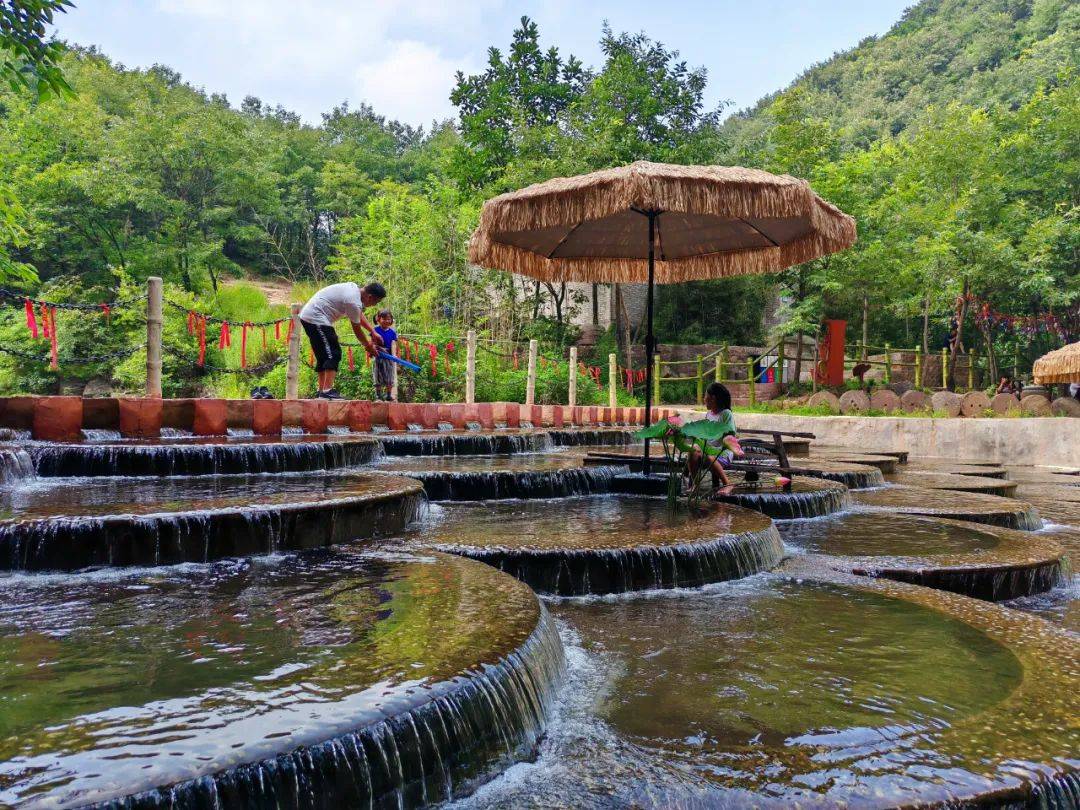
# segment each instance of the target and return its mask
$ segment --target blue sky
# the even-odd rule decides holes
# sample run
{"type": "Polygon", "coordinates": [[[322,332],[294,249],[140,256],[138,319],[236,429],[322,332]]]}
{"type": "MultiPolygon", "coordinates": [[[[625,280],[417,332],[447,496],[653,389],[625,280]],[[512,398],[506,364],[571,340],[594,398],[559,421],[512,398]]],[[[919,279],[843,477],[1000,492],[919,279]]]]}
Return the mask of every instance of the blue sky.
{"type": "Polygon", "coordinates": [[[740,109],[793,80],[803,69],[857,43],[862,37],[885,32],[914,0],[722,0],[686,2],[601,1],[588,4],[568,0],[512,4],[494,0],[384,0],[377,2],[338,0],[76,0],[77,7],[59,18],[58,35],[81,45],[97,45],[110,57],[129,66],[170,65],[188,81],[211,92],[224,92],[235,106],[248,94],[295,110],[311,122],[339,102],[370,102],[380,113],[419,125],[454,114],[448,96],[456,69],[472,73],[483,67],[489,45],[505,48],[518,19],[525,13],[539,23],[543,46],[555,45],[594,66],[601,61],[597,44],[605,18],[615,30],[642,31],[680,51],[689,64],[709,69],[709,103],[731,100],[740,109]]]}

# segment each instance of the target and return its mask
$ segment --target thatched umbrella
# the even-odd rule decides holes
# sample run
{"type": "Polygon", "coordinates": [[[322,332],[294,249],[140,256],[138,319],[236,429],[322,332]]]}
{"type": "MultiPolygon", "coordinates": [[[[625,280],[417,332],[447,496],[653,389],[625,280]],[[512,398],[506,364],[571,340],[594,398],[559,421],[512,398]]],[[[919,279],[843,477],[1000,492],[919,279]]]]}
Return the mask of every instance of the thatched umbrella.
{"type": "Polygon", "coordinates": [[[1035,383],[1040,385],[1074,383],[1080,383],[1080,342],[1076,342],[1054,351],[1047,353],[1034,362],[1033,373],[1035,383]]]}
{"type": "Polygon", "coordinates": [[[816,195],[805,180],[739,167],[690,166],[640,162],[569,178],[557,178],[487,200],[469,247],[469,259],[478,265],[511,271],[549,282],[647,282],[646,391],[645,423],[651,424],[653,358],[656,346],[653,331],[654,284],[773,272],[849,247],[856,239],[855,220],[816,195]]]}

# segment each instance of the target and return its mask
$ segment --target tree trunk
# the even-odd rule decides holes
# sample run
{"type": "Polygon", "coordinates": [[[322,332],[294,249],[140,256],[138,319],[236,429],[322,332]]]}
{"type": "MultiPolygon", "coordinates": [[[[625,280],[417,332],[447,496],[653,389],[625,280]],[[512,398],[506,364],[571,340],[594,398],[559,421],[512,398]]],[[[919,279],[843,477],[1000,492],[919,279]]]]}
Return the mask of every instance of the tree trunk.
{"type": "MultiPolygon", "coordinates": [[[[968,303],[969,283],[965,277],[962,289],[962,298],[959,310],[956,316],[956,336],[951,340],[949,348],[948,373],[947,381],[949,390],[953,390],[955,386],[955,374],[959,351],[962,344],[962,335],[968,303]]],[[[970,364],[970,352],[968,352],[968,361],[970,364]]]]}
{"type": "Polygon", "coordinates": [[[929,297],[925,296],[923,304],[922,344],[922,353],[924,357],[929,357],[929,318],[930,304],[929,297]]]}
{"type": "Polygon", "coordinates": [[[868,353],[869,327],[868,329],[869,313],[869,296],[865,292],[863,296],[862,319],[862,354],[861,356],[863,361],[867,360],[868,353]]]}
{"type": "Polygon", "coordinates": [[[592,323],[595,327],[599,325],[599,315],[598,296],[599,284],[593,283],[591,288],[592,300],[592,323]]]}
{"type": "Polygon", "coordinates": [[[800,330],[797,334],[796,347],[796,355],[794,373],[794,383],[797,387],[800,383],[802,370],[802,366],[804,343],[804,338],[803,334],[800,330]]]}

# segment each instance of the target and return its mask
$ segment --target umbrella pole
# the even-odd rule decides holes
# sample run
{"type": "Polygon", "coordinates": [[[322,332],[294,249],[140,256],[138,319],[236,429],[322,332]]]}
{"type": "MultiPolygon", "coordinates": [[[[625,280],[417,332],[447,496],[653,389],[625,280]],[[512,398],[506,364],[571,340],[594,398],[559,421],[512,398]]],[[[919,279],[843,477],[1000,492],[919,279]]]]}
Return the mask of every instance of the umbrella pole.
{"type": "MultiPolygon", "coordinates": [[[[652,405],[655,341],[653,330],[654,278],[654,264],[655,236],[657,212],[651,210],[647,212],[648,218],[648,274],[647,307],[646,362],[646,395],[644,423],[646,427],[652,424],[652,405]]],[[[644,448],[643,467],[644,474],[648,476],[651,472],[650,440],[646,439],[644,448]]]]}

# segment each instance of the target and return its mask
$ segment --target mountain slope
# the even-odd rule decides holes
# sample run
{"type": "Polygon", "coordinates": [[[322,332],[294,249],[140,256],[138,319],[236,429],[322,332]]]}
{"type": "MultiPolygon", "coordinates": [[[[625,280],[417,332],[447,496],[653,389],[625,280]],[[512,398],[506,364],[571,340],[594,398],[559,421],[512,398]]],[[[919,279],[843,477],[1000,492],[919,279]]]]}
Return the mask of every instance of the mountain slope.
{"type": "MultiPolygon", "coordinates": [[[[954,100],[979,105],[1001,102],[1011,107],[1019,105],[1042,83],[1057,81],[1063,70],[1080,65],[1080,4],[1075,0],[924,0],[906,11],[900,21],[885,35],[866,39],[859,45],[807,70],[792,86],[804,91],[809,109],[839,130],[845,146],[865,146],[884,136],[900,132],[929,105],[942,105],[954,100]]],[[[753,108],[735,114],[723,125],[734,155],[751,147],[771,126],[769,111],[776,94],[760,100],[753,108]]]]}

